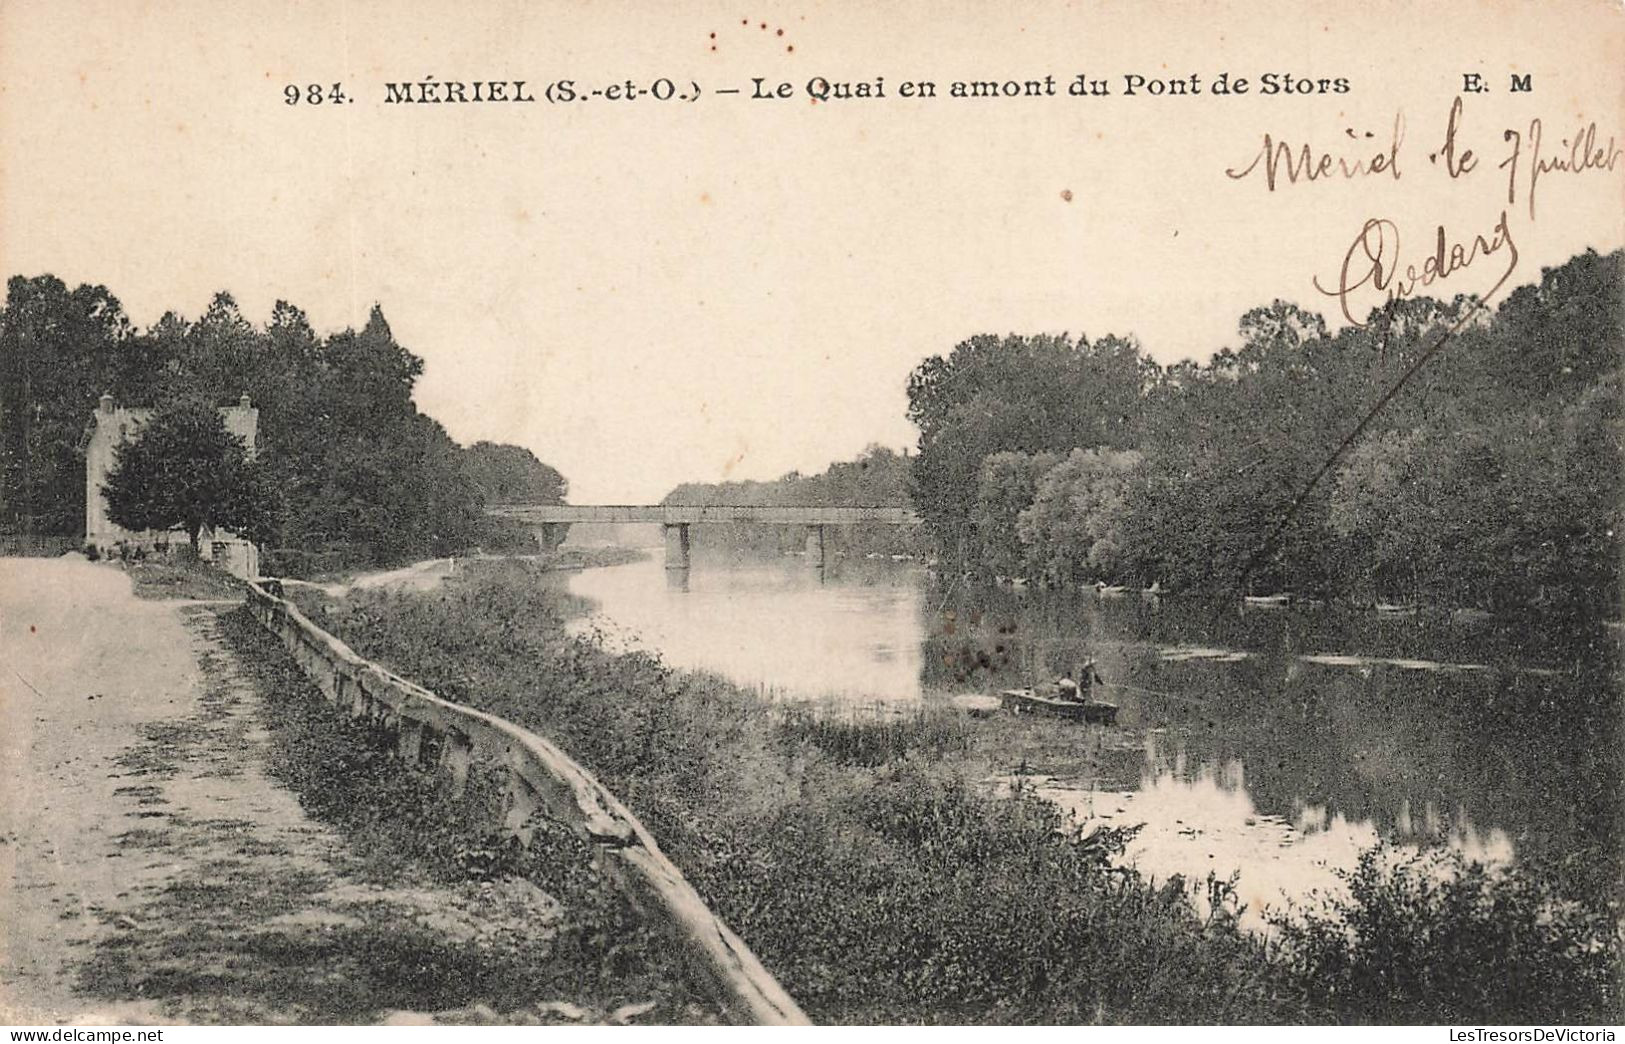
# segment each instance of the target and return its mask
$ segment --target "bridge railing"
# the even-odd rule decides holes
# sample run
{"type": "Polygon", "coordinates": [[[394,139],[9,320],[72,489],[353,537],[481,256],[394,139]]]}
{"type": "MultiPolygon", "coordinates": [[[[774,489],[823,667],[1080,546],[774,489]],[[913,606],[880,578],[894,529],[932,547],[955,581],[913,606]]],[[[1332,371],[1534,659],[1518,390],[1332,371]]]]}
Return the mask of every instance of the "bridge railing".
{"type": "Polygon", "coordinates": [[[865,523],[899,525],[917,524],[920,518],[911,509],[899,507],[847,506],[696,505],[500,505],[487,510],[490,515],[536,523],[655,523],[674,525],[739,522],[770,524],[844,525],[865,523]]]}
{"type": "Polygon", "coordinates": [[[532,839],[531,816],[539,811],[570,826],[592,845],[598,869],[623,889],[647,918],[664,925],[691,956],[685,967],[695,975],[695,985],[717,1000],[730,1020],[759,1024],[807,1024],[806,1015],[733,931],[713,913],[640,821],[592,774],[549,741],[509,721],[444,699],[364,658],[304,616],[295,605],[260,584],[250,584],[249,610],[281,643],[329,701],[395,736],[397,755],[412,763],[431,766],[446,774],[454,791],[461,791],[475,761],[506,767],[503,829],[528,847],[532,839]]]}

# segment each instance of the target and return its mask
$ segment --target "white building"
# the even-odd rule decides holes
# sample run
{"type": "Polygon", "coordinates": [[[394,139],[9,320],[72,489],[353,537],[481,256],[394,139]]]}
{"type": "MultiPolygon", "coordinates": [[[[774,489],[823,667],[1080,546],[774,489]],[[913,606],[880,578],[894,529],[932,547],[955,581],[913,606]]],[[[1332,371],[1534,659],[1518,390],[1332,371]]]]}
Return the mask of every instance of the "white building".
{"type": "MultiPolygon", "coordinates": [[[[117,407],[111,395],[102,396],[80,443],[86,460],[86,501],[85,542],[106,555],[118,555],[122,549],[163,550],[190,542],[184,530],[133,532],[115,524],[107,517],[107,507],[102,488],[115,463],[116,447],[135,436],[155,411],[149,408],[117,407]]],[[[227,530],[206,528],[199,534],[199,556],[238,577],[251,578],[259,574],[258,551],[252,543],[227,530]]],[[[245,394],[236,405],[219,409],[227,430],[243,440],[251,458],[256,448],[258,413],[245,394]]]]}

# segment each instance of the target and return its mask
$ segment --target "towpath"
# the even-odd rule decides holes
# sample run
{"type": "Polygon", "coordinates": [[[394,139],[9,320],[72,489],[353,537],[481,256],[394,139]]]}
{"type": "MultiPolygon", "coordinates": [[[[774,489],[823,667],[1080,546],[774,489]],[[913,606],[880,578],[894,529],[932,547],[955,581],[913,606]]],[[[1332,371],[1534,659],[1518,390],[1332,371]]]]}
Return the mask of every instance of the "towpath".
{"type": "Polygon", "coordinates": [[[499,1017],[484,1006],[466,971],[500,963],[492,935],[517,935],[526,947],[546,938],[557,915],[552,900],[529,884],[447,886],[416,880],[380,879],[334,830],[305,816],[296,795],[269,774],[272,750],[251,670],[222,638],[231,604],[140,600],[119,569],[70,556],[58,559],[0,559],[0,1024],[208,1022],[250,1023],[428,1021],[430,1009],[447,1021],[569,1021],[591,1015],[557,1000],[499,1017]]]}

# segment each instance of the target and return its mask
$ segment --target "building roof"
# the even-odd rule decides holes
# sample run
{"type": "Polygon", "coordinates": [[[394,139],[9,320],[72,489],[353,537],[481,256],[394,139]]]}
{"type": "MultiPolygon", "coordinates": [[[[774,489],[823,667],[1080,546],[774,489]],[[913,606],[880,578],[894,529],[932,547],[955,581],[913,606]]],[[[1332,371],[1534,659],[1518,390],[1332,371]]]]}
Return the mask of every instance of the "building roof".
{"type": "MultiPolygon", "coordinates": [[[[99,400],[97,409],[93,411],[77,444],[77,451],[81,456],[85,455],[96,433],[104,423],[119,420],[126,429],[140,428],[156,411],[156,407],[117,407],[112,396],[104,393],[99,400]]],[[[228,430],[244,438],[251,454],[256,440],[258,409],[251,404],[249,396],[245,393],[235,405],[218,407],[228,430]]]]}

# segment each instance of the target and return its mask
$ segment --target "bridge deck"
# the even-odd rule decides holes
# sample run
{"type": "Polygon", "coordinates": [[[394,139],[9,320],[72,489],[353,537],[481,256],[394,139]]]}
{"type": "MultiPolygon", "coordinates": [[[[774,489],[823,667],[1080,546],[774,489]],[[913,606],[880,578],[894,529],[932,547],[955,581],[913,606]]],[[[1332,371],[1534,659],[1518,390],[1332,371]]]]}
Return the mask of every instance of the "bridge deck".
{"type": "Polygon", "coordinates": [[[907,508],[838,506],[828,507],[753,506],[607,505],[504,505],[491,507],[487,513],[497,517],[512,518],[531,523],[659,523],[668,525],[718,523],[736,523],[838,525],[865,523],[908,525],[920,523],[919,515],[907,508]]]}

